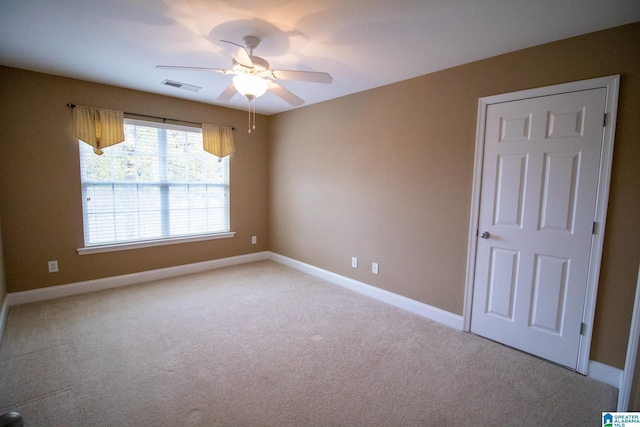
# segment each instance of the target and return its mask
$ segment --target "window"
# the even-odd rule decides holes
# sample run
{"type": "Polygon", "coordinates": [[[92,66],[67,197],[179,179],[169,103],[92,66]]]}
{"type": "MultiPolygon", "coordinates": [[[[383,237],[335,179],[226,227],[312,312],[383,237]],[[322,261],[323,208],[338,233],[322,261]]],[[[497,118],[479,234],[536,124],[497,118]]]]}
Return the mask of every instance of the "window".
{"type": "Polygon", "coordinates": [[[221,160],[202,149],[202,129],[125,119],[125,142],[106,148],[101,156],[95,155],[90,145],[80,142],[81,181],[82,185],[85,247],[171,239],[189,236],[199,236],[229,232],[229,162],[227,156],[221,160]]]}

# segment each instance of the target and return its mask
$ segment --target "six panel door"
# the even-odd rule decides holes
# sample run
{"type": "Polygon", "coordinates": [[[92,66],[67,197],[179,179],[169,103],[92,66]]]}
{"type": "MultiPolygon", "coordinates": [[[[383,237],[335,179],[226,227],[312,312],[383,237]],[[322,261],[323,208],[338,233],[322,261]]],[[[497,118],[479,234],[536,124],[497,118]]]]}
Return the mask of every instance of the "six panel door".
{"type": "Polygon", "coordinates": [[[593,231],[603,133],[606,89],[602,88],[494,104],[487,106],[478,240],[472,310],[471,331],[478,334],[576,370],[593,231]]]}

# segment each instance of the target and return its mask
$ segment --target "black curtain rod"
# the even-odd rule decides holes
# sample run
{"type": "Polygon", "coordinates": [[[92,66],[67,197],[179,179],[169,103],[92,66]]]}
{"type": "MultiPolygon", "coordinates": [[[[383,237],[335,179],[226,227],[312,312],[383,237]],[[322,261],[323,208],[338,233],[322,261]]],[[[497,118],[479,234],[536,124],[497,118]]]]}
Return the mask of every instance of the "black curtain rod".
{"type": "MultiPolygon", "coordinates": [[[[201,125],[201,123],[194,122],[182,120],[166,118],[161,117],[142,114],[134,113],[124,112],[124,114],[131,116],[143,117],[148,118],[160,120],[164,123],[168,120],[174,122],[186,123],[190,124],[201,125]]],[[[76,107],[76,105],[68,102],[67,106],[72,108],[76,107]]],[[[232,126],[232,130],[236,131],[236,128],[232,126]]]]}

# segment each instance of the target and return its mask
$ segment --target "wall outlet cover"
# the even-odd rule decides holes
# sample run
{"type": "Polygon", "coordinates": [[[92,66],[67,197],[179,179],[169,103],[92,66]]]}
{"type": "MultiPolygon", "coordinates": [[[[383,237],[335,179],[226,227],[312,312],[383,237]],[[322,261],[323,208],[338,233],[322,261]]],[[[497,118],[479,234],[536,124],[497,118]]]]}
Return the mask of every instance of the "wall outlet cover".
{"type": "Polygon", "coordinates": [[[57,260],[53,260],[55,261],[48,261],[48,269],[49,273],[59,272],[58,271],[58,264],[57,260]]]}

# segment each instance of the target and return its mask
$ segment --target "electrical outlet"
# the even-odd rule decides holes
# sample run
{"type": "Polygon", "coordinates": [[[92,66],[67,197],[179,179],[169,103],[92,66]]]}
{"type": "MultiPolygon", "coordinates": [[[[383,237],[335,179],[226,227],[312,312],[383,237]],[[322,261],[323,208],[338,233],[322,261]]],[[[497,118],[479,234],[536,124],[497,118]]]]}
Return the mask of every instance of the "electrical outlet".
{"type": "Polygon", "coordinates": [[[352,268],[357,268],[358,266],[358,261],[357,257],[352,257],[352,259],[351,264],[352,268]]]}
{"type": "Polygon", "coordinates": [[[379,272],[379,270],[378,263],[374,262],[372,264],[372,273],[374,274],[378,274],[379,272]]]}
{"type": "Polygon", "coordinates": [[[257,245],[257,236],[252,236],[251,241],[251,243],[255,245],[256,243],[257,245]]]}
{"type": "Polygon", "coordinates": [[[58,264],[57,260],[52,260],[54,261],[48,261],[48,269],[49,273],[59,272],[58,271],[58,264]]]}

